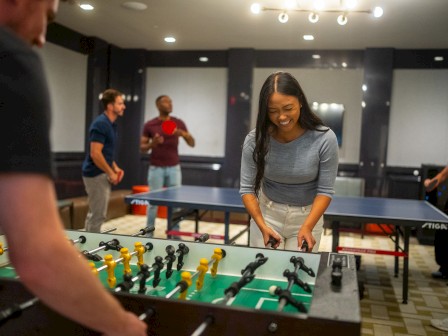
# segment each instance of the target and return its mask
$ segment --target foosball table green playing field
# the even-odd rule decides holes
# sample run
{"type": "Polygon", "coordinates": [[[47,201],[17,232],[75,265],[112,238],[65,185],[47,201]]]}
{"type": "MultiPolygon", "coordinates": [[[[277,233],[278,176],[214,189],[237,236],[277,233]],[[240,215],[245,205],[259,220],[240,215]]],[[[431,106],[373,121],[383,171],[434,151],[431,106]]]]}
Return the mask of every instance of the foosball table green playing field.
{"type": "MultiPolygon", "coordinates": [[[[150,335],[257,335],[286,335],[298,333],[305,335],[320,335],[329,334],[360,335],[360,310],[355,259],[353,255],[333,253],[312,253],[265,249],[173,240],[157,239],[109,234],[99,234],[74,231],[66,231],[67,237],[91,266],[92,272],[128,310],[144,317],[149,326],[150,335]]],[[[13,268],[9,263],[6,242],[0,236],[0,319],[0,334],[49,335],[48,331],[61,335],[96,334],[52,311],[24,289],[13,268]],[[8,316],[7,311],[15,311],[14,316],[8,316]]]]}

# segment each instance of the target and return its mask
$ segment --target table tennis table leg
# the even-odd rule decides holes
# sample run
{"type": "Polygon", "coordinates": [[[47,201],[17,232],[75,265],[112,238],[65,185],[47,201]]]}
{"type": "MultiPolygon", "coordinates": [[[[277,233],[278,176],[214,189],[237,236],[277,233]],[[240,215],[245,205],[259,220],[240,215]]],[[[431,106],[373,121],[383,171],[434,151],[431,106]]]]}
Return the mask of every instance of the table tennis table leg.
{"type": "MultiPolygon", "coordinates": [[[[399,247],[400,249],[399,242],[399,228],[396,224],[395,229],[395,252],[399,252],[399,247]]],[[[396,256],[394,258],[394,277],[398,277],[399,275],[399,258],[400,257],[396,256]]]]}
{"type": "Polygon", "coordinates": [[[409,263],[409,249],[410,231],[410,227],[405,225],[404,230],[404,253],[405,253],[403,265],[404,265],[403,274],[403,304],[407,304],[408,296],[408,285],[409,263]]]}
{"type": "Polygon", "coordinates": [[[339,244],[339,230],[340,222],[338,221],[333,221],[332,224],[332,252],[337,252],[337,248],[339,244]]]}
{"type": "MultiPolygon", "coordinates": [[[[171,229],[173,220],[173,208],[171,206],[167,206],[167,231],[168,233],[171,229]]],[[[170,239],[173,237],[171,235],[167,235],[167,238],[170,239]]]]}
{"type": "Polygon", "coordinates": [[[225,215],[224,222],[225,226],[224,239],[224,243],[227,244],[229,243],[229,233],[230,217],[230,213],[227,211],[225,211],[225,215]]]}

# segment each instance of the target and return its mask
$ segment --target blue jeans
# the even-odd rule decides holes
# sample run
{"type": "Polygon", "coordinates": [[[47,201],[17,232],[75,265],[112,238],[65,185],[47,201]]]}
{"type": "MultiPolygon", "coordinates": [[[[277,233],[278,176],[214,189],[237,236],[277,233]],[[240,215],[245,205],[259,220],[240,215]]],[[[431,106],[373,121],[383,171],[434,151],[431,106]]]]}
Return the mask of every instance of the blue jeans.
{"type": "MultiPolygon", "coordinates": [[[[181,169],[179,164],[175,166],[163,167],[154,166],[150,166],[148,170],[148,184],[151,191],[157,190],[166,187],[171,187],[181,185],[181,169]]],[[[149,205],[147,208],[147,227],[152,228],[155,224],[155,220],[157,213],[157,206],[149,205]]],[[[174,230],[179,230],[179,226],[177,225],[170,229],[174,230]]]]}

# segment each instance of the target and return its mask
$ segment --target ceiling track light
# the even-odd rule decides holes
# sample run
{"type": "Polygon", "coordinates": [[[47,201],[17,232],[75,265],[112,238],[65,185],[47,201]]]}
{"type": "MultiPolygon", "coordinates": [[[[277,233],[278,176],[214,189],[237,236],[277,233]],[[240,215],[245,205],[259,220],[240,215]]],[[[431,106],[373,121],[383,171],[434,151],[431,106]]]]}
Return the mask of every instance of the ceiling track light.
{"type": "Polygon", "coordinates": [[[283,12],[279,14],[278,19],[280,23],[284,23],[288,22],[289,18],[288,14],[285,12],[283,12]]]}
{"type": "Polygon", "coordinates": [[[278,19],[281,23],[285,23],[290,19],[287,13],[294,12],[298,12],[305,13],[309,14],[308,19],[311,23],[315,23],[319,21],[319,14],[324,13],[329,13],[338,14],[337,20],[338,24],[343,25],[347,24],[348,20],[348,15],[361,14],[365,14],[372,15],[376,18],[382,17],[383,13],[383,9],[380,7],[376,7],[371,10],[351,10],[346,8],[332,9],[323,9],[315,10],[317,9],[295,8],[289,8],[287,9],[283,8],[265,7],[257,3],[251,5],[251,10],[253,14],[258,14],[264,11],[273,11],[280,12],[278,19]]]}
{"type": "Polygon", "coordinates": [[[313,12],[309,14],[308,18],[311,23],[317,23],[319,19],[319,15],[317,13],[313,12]]]}
{"type": "Polygon", "coordinates": [[[346,25],[348,21],[348,19],[346,15],[347,14],[342,14],[337,17],[337,23],[340,25],[346,25]]]}

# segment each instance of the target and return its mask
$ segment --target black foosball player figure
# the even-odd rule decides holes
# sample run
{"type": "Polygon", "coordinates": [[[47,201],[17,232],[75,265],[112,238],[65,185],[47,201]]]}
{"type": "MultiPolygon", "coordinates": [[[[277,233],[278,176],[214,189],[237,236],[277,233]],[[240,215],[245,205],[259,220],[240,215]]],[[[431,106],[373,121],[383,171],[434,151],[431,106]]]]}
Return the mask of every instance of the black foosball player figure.
{"type": "Polygon", "coordinates": [[[140,267],[140,272],[139,270],[138,275],[141,275],[141,277],[139,281],[139,288],[138,292],[139,294],[143,294],[146,293],[146,280],[150,277],[149,266],[146,264],[142,264],[140,267]]]}
{"type": "Polygon", "coordinates": [[[165,258],[166,262],[167,260],[167,266],[166,277],[168,280],[171,276],[173,272],[172,267],[173,264],[176,259],[175,253],[175,249],[172,245],[168,245],[165,250],[166,250],[167,255],[165,258]]]}
{"type": "Polygon", "coordinates": [[[178,248],[175,252],[179,254],[178,255],[177,270],[179,271],[183,268],[184,264],[183,261],[184,255],[188,254],[189,250],[188,246],[187,246],[183,243],[179,243],[178,248]]]}
{"type": "Polygon", "coordinates": [[[116,287],[116,292],[118,288],[121,291],[126,292],[128,293],[133,286],[134,284],[133,278],[131,274],[127,274],[127,273],[123,275],[123,282],[119,283],[116,287]]]}
{"type": "Polygon", "coordinates": [[[152,266],[154,272],[153,287],[155,288],[159,284],[161,280],[160,277],[160,273],[164,266],[163,262],[163,258],[160,256],[156,256],[155,259],[155,261],[152,266]]]}

